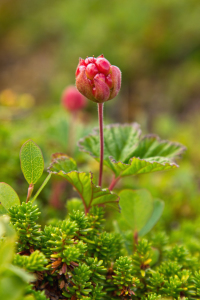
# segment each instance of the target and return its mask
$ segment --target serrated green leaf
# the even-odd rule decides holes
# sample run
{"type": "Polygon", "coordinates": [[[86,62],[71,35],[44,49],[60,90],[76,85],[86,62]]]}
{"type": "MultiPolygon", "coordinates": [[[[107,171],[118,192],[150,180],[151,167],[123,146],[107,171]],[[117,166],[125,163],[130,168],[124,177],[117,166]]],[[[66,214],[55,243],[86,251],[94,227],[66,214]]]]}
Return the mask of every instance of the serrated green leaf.
{"type": "Polygon", "coordinates": [[[29,140],[25,143],[24,143],[21,149],[20,154],[21,168],[23,173],[26,180],[29,184],[34,184],[38,181],[42,174],[44,169],[44,161],[42,153],[40,149],[32,140],[29,140]]]}
{"type": "Polygon", "coordinates": [[[120,192],[119,197],[120,195],[120,199],[121,213],[123,218],[133,231],[137,231],[138,232],[145,226],[147,222],[150,218],[153,212],[154,206],[153,200],[151,195],[147,190],[141,189],[143,190],[124,190],[120,192]]]}
{"type": "MultiPolygon", "coordinates": [[[[185,151],[185,147],[180,144],[160,140],[158,136],[154,135],[150,135],[144,136],[141,140],[140,136],[141,132],[138,125],[135,123],[131,125],[124,125],[122,126],[118,124],[104,127],[104,164],[114,172],[116,176],[125,176],[172,169],[178,167],[172,160],[183,153],[185,151]]],[[[88,153],[93,156],[97,160],[99,160],[99,141],[98,130],[94,130],[96,131],[92,134],[79,141],[80,150],[88,153]]]]}
{"type": "Polygon", "coordinates": [[[158,199],[154,199],[154,206],[152,214],[144,227],[140,230],[139,235],[140,236],[142,236],[148,233],[154,226],[157,223],[161,216],[163,212],[164,208],[164,202],[162,200],[158,199]]]}
{"type": "Polygon", "coordinates": [[[18,196],[17,194],[12,187],[7,184],[3,182],[1,182],[0,185],[0,204],[4,207],[0,210],[3,212],[4,211],[3,208],[6,210],[7,210],[11,207],[15,205],[20,205],[20,201],[18,196]]]}
{"type": "Polygon", "coordinates": [[[72,184],[79,194],[84,204],[84,205],[87,209],[93,206],[102,204],[106,204],[113,207],[117,209],[119,209],[118,203],[119,201],[119,196],[111,192],[107,189],[102,189],[94,184],[92,180],[92,173],[79,172],[76,170],[67,173],[62,170],[58,171],[58,166],[63,165],[63,159],[62,157],[62,162],[59,162],[59,158],[53,162],[48,170],[54,174],[56,174],[64,178],[70,183],[72,184]]]}
{"type": "Polygon", "coordinates": [[[62,171],[56,173],[61,176],[71,183],[77,191],[82,199],[84,204],[87,208],[97,205],[102,204],[106,204],[113,207],[117,209],[119,209],[118,203],[119,201],[119,196],[111,192],[107,189],[103,189],[103,190],[99,187],[94,185],[92,181],[92,173],[88,174],[84,172],[72,171],[66,174],[62,171]]]}
{"type": "Polygon", "coordinates": [[[58,172],[62,170],[63,171],[66,173],[69,173],[67,172],[78,170],[77,167],[77,165],[74,159],[70,157],[65,154],[61,153],[56,153],[52,155],[52,163],[54,170],[54,172],[58,172]]]}
{"type": "MultiPolygon", "coordinates": [[[[109,158],[111,156],[118,161],[126,161],[127,157],[129,157],[133,146],[138,142],[140,137],[141,131],[137,123],[133,123],[131,124],[124,124],[126,125],[115,124],[109,125],[104,127],[104,162],[108,167],[112,169],[112,165],[109,158]]],[[[99,129],[95,128],[92,134],[79,141],[79,147],[81,151],[88,153],[96,159],[99,160],[99,151],[100,147],[99,140],[99,129]]]]}
{"type": "Polygon", "coordinates": [[[133,150],[130,155],[129,159],[132,157],[138,157],[142,159],[156,157],[165,157],[171,159],[173,159],[181,155],[186,149],[183,145],[165,140],[161,140],[157,135],[150,134],[143,137],[133,150]]]}
{"type": "Polygon", "coordinates": [[[169,159],[161,157],[156,157],[144,159],[133,157],[134,158],[130,159],[128,164],[127,164],[120,162],[116,162],[116,161],[112,159],[110,160],[113,166],[112,169],[113,169],[116,176],[117,177],[122,177],[140,174],[150,173],[152,172],[168,170],[173,169],[178,167],[178,165],[170,161],[169,159]]]}

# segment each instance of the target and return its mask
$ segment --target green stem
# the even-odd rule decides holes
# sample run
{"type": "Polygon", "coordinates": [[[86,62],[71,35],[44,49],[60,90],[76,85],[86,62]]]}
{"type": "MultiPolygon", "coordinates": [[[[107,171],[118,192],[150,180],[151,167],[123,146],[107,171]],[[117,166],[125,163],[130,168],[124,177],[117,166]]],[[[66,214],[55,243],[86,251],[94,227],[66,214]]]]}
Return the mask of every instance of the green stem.
{"type": "Polygon", "coordinates": [[[46,178],[37,192],[31,200],[33,203],[39,195],[42,190],[48,182],[51,177],[52,173],[49,173],[49,174],[46,178]]]}

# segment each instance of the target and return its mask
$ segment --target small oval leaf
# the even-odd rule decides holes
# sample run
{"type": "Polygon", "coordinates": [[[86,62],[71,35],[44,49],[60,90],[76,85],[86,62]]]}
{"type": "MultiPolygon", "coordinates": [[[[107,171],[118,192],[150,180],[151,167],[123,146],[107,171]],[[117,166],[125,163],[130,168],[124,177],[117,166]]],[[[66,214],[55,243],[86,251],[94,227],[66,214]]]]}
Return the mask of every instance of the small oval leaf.
{"type": "Polygon", "coordinates": [[[154,206],[152,197],[150,193],[146,190],[145,189],[137,190],[130,190],[126,189],[128,190],[122,190],[119,195],[120,197],[120,205],[122,210],[121,212],[122,216],[127,223],[132,229],[133,231],[137,231],[138,232],[144,227],[151,216],[153,211],[154,206]]]}
{"type": "Polygon", "coordinates": [[[41,176],[43,172],[44,168],[44,161],[42,153],[40,149],[32,140],[29,140],[25,143],[24,143],[22,147],[20,152],[20,156],[21,168],[23,173],[26,180],[29,184],[35,184],[41,176]]]}
{"type": "Polygon", "coordinates": [[[20,200],[17,194],[12,187],[7,184],[3,182],[1,182],[0,185],[0,202],[1,206],[3,206],[0,211],[3,213],[4,212],[10,208],[15,205],[20,205],[20,200]]]}
{"type": "Polygon", "coordinates": [[[1,202],[0,204],[0,216],[7,214],[8,212],[3,206],[1,202]]]}
{"type": "Polygon", "coordinates": [[[158,199],[154,199],[154,208],[151,216],[144,227],[140,230],[139,235],[139,236],[143,236],[149,232],[154,226],[157,223],[161,216],[163,212],[164,208],[164,202],[162,200],[158,199]]]}

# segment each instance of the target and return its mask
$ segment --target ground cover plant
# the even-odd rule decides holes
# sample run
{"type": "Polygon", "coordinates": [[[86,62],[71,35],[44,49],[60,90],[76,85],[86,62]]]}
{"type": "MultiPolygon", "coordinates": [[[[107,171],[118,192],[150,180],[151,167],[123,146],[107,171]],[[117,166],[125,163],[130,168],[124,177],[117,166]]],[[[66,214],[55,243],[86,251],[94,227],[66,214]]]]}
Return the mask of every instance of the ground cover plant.
{"type": "MultiPolygon", "coordinates": [[[[159,229],[151,235],[151,230],[162,215],[164,207],[164,202],[158,198],[153,198],[150,192],[145,189],[122,188],[119,192],[112,192],[123,178],[128,179],[136,175],[175,169],[179,166],[175,161],[186,150],[182,144],[162,140],[156,135],[142,135],[139,124],[113,124],[103,127],[103,103],[114,98],[119,93],[121,82],[121,71],[116,67],[111,65],[102,55],[97,58],[92,57],[80,60],[76,73],[76,86],[89,99],[97,103],[99,115],[99,128],[94,129],[92,133],[83,138],[79,142],[80,151],[86,152],[99,163],[99,179],[90,171],[83,171],[73,158],[63,153],[56,153],[52,155],[52,161],[48,169],[48,174],[38,191],[34,193],[35,185],[42,175],[44,170],[44,162],[42,153],[39,147],[31,140],[26,141],[21,148],[20,154],[21,170],[29,186],[26,201],[21,202],[16,192],[6,183],[0,183],[0,237],[0,298],[6,300],[17,299],[22,300],[69,299],[73,300],[84,299],[137,299],[145,300],[168,299],[200,299],[199,242],[194,243],[189,252],[184,245],[174,245],[169,240],[166,233],[159,229]],[[42,228],[38,221],[40,213],[36,200],[52,176],[58,176],[73,186],[79,197],[69,200],[67,204],[68,212],[64,220],[51,220],[42,228]],[[115,212],[114,232],[105,231],[106,207],[115,212]],[[103,173],[105,169],[109,170],[108,180],[104,180],[103,173]]],[[[198,232],[194,232],[193,224],[182,229],[184,235],[189,234],[193,231],[198,241],[198,232]]]]}

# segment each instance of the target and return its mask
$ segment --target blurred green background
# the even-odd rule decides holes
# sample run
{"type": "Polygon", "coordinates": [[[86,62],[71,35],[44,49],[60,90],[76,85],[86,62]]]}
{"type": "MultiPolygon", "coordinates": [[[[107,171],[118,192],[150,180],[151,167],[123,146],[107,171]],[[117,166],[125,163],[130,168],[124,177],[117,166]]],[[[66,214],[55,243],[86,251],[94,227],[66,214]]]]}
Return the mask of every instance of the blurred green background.
{"type": "Polygon", "coordinates": [[[57,0],[30,1],[16,0],[1,0],[0,9],[0,45],[0,90],[10,88],[19,93],[29,93],[35,97],[37,104],[59,103],[60,94],[66,85],[74,83],[74,73],[80,57],[104,55],[112,64],[116,64],[122,70],[123,78],[122,90],[118,100],[112,107],[118,120],[132,121],[137,113],[147,112],[149,118],[163,111],[181,114],[191,112],[199,107],[200,83],[200,2],[196,0],[167,0],[135,1],[127,0],[123,1],[111,0],[107,1],[89,0],[82,1],[78,0],[69,1],[57,0]]]}
{"type": "MultiPolygon", "coordinates": [[[[200,143],[199,139],[200,123],[199,115],[200,101],[200,0],[153,0],[149,1],[129,0],[119,1],[79,0],[42,0],[27,1],[19,0],[1,0],[0,6],[0,166],[0,181],[5,181],[18,191],[23,200],[26,196],[27,186],[20,171],[19,158],[19,150],[23,143],[31,137],[42,149],[47,167],[52,152],[67,152],[69,131],[71,116],[64,111],[60,104],[61,94],[67,85],[74,85],[76,68],[80,57],[104,55],[111,63],[118,66],[122,72],[122,89],[117,98],[105,104],[105,122],[139,122],[144,132],[153,132],[159,134],[161,138],[181,142],[189,148],[180,165],[180,170],[133,179],[122,184],[126,187],[148,187],[153,195],[166,201],[165,218],[167,226],[174,223],[177,218],[197,218],[200,211],[198,207],[200,176],[200,143]]],[[[76,140],[88,133],[97,124],[96,105],[91,102],[84,111],[80,112],[76,121],[76,140]]],[[[47,204],[52,195],[53,182],[41,195],[41,197],[47,204]]],[[[84,164],[86,156],[78,152],[76,147],[74,155],[80,164],[84,164]]],[[[73,194],[73,190],[63,195],[61,186],[61,203],[73,194]]],[[[97,165],[90,159],[91,169],[96,170],[97,165]]],[[[56,203],[52,203],[52,217],[56,203]]]]}

